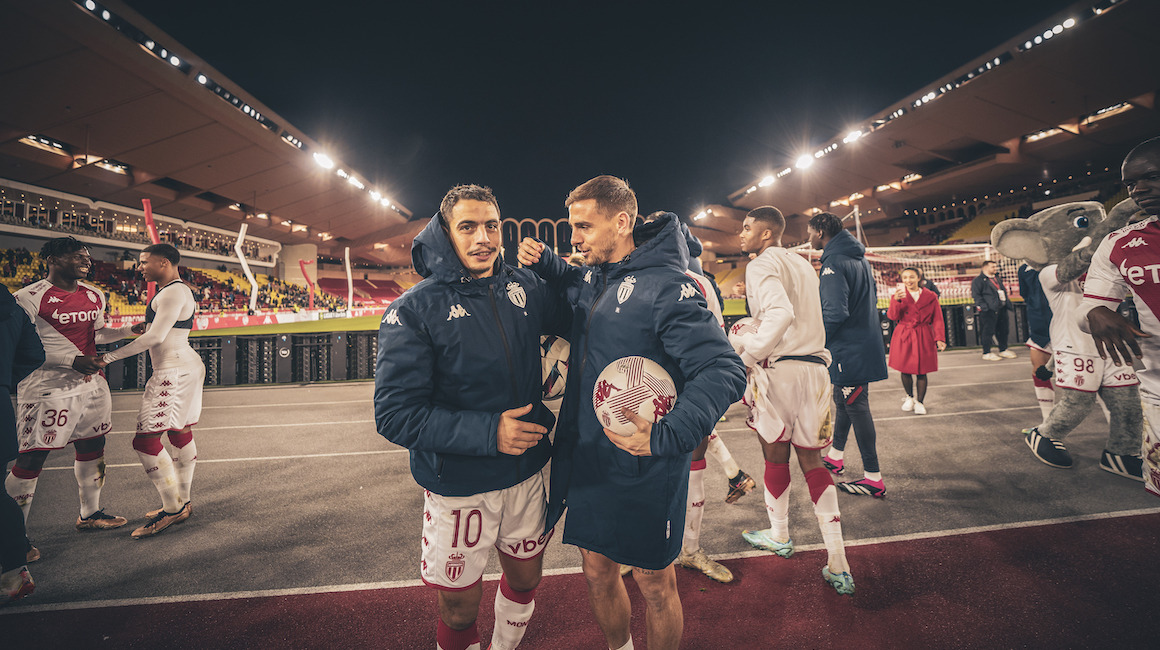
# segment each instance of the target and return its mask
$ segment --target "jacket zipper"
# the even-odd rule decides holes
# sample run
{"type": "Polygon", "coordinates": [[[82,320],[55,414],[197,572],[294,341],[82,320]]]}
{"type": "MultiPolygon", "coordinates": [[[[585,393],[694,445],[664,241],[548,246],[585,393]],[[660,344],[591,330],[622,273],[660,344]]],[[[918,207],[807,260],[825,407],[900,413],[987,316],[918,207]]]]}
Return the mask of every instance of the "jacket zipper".
{"type": "Polygon", "coordinates": [[[585,342],[584,351],[580,367],[580,377],[582,378],[586,364],[589,347],[589,343],[590,339],[589,335],[591,322],[596,310],[599,301],[605,293],[608,287],[607,274],[602,274],[601,278],[603,285],[601,290],[597,297],[594,301],[591,308],[585,331],[585,342]]]}
{"type": "Polygon", "coordinates": [[[518,401],[519,397],[510,347],[499,314],[493,286],[488,291],[494,318],[502,341],[509,370],[509,378],[511,383],[512,397],[513,401],[518,401]]]}

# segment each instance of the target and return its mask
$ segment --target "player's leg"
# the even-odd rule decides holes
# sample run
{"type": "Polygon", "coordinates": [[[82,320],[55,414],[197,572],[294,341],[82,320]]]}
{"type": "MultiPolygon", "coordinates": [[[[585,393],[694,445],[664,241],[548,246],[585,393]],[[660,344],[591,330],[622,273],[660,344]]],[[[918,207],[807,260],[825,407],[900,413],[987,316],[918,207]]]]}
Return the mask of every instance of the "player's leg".
{"type": "Polygon", "coordinates": [[[1007,352],[1009,328],[1008,308],[1001,308],[996,316],[995,331],[995,337],[1000,356],[1007,358],[1015,358],[1014,352],[1007,352]]]}
{"type": "Polygon", "coordinates": [[[677,563],[684,567],[699,570],[712,579],[724,583],[732,581],[733,575],[727,568],[708,557],[700,545],[700,530],[706,501],[704,485],[704,477],[706,466],[705,456],[711,436],[707,436],[693,452],[690,467],[685,522],[681,552],[677,559],[677,563]]]}
{"type": "Polygon", "coordinates": [[[126,518],[105,513],[100,506],[100,497],[105,478],[105,464],[104,459],[105,435],[74,441],[74,475],[77,481],[80,504],[80,513],[75,525],[78,530],[91,529],[109,529],[118,528],[128,523],[126,518]]]}
{"type": "Polygon", "coordinates": [[[482,597],[482,582],[476,581],[474,585],[462,590],[451,591],[442,589],[438,591],[438,603],[440,618],[437,629],[437,650],[479,650],[481,646],[476,626],[479,605],[482,597]]]}
{"type": "Polygon", "coordinates": [[[831,476],[822,464],[820,450],[795,448],[795,453],[807,483],[816,516],[828,554],[828,564],[822,569],[823,578],[841,594],[853,594],[854,584],[845,554],[837,492],[831,476]]]}
{"type": "Polygon", "coordinates": [[[5,490],[21,509],[26,524],[32,502],[34,498],[39,475],[50,451],[44,448],[43,450],[32,450],[20,453],[5,481],[5,490]]]}
{"type": "Polygon", "coordinates": [[[847,443],[851,425],[851,420],[846,410],[845,395],[847,388],[853,391],[853,387],[842,387],[836,385],[832,387],[832,394],[834,421],[833,439],[831,447],[822,460],[824,465],[832,474],[839,475],[844,474],[844,449],[847,443]]]}
{"type": "Polygon", "coordinates": [[[197,450],[191,426],[187,426],[180,430],[168,432],[168,438],[174,450],[173,455],[173,461],[178,480],[178,486],[179,498],[182,502],[187,504],[191,502],[191,485],[197,458],[197,450]]]}
{"type": "Polygon", "coordinates": [[[992,340],[995,333],[997,319],[996,312],[989,310],[978,312],[976,319],[979,327],[979,338],[982,348],[983,358],[990,358],[992,347],[992,340]]]}
{"type": "Polygon", "coordinates": [[[646,603],[646,626],[648,647],[664,650],[677,650],[683,631],[683,611],[676,585],[675,567],[671,565],[661,570],[651,570],[634,568],[634,579],[646,603]]]}
{"type": "Polygon", "coordinates": [[[503,506],[498,518],[498,535],[495,541],[502,573],[494,604],[495,623],[491,644],[491,650],[512,650],[520,644],[535,609],[535,594],[542,575],[543,553],[553,531],[545,533],[547,504],[548,471],[545,469],[515,486],[499,491],[503,506]]]}
{"type": "Polygon", "coordinates": [[[880,471],[876,449],[876,428],[870,411],[867,385],[863,384],[855,387],[844,387],[842,391],[845,410],[850,419],[863,464],[864,478],[854,481],[837,483],[837,487],[843,491],[853,494],[867,494],[877,497],[885,497],[885,488],[880,471]]]}
{"type": "MultiPolygon", "coordinates": [[[[19,505],[5,492],[0,495],[0,605],[22,598],[32,593],[35,586],[27,570],[27,541],[23,514],[19,505]]],[[[0,405],[0,411],[5,409],[0,405]]]]}
{"type": "Polygon", "coordinates": [[[792,556],[794,552],[794,546],[788,531],[790,480],[789,462],[790,446],[789,442],[769,442],[759,436],[765,461],[764,486],[764,496],[770,527],[763,530],[743,531],[742,537],[752,545],[763,550],[767,550],[785,558],[792,556]]]}
{"type": "Polygon", "coordinates": [[[905,412],[909,412],[913,410],[915,400],[914,398],[913,375],[906,373],[900,373],[901,381],[906,397],[900,409],[905,412]]]}
{"type": "Polygon", "coordinates": [[[708,444],[705,454],[715,459],[721,466],[728,480],[729,488],[726,499],[726,503],[733,504],[741,497],[753,490],[756,486],[754,479],[741,469],[735,461],[715,429],[708,438],[708,444]]]}
{"type": "Polygon", "coordinates": [[[611,650],[632,649],[632,642],[630,628],[631,605],[620,571],[618,563],[596,552],[581,548],[582,566],[587,585],[588,597],[591,608],[608,646],[611,650]]]}
{"type": "Polygon", "coordinates": [[[135,435],[132,445],[146,473],[162,498],[162,510],[148,520],[145,525],[133,531],[132,538],[139,539],[158,534],[170,526],[185,521],[189,515],[188,510],[179,498],[178,480],[171,456],[165,449],[160,439],[160,432],[135,435]]]}

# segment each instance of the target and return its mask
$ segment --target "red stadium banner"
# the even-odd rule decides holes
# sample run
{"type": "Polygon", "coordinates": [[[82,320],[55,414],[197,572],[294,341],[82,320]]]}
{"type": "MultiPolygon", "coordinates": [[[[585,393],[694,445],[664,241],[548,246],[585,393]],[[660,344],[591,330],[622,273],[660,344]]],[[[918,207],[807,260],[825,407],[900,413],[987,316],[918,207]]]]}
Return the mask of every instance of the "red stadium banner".
{"type": "MultiPolygon", "coordinates": [[[[150,199],[142,199],[145,221],[149,237],[153,244],[158,244],[160,241],[153,216],[150,199]]],[[[147,282],[147,296],[146,305],[151,301],[156,291],[156,282],[147,282]]]]}

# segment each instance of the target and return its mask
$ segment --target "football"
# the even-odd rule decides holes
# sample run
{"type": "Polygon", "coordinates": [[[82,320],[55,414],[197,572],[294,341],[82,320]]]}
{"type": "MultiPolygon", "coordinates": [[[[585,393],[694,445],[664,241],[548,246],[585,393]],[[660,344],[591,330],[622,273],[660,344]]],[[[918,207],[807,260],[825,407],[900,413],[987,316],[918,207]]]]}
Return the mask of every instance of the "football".
{"type": "Polygon", "coordinates": [[[636,431],[636,426],[621,411],[626,407],[647,420],[656,422],[673,408],[677,397],[675,385],[671,377],[658,363],[641,356],[627,356],[612,362],[598,376],[593,391],[592,402],[596,415],[602,426],[622,436],[632,436],[636,431]]]}
{"type": "Polygon", "coordinates": [[[760,325],[760,321],[753,317],[745,317],[736,321],[729,329],[728,339],[735,349],[739,348],[737,341],[740,337],[750,334],[756,333],[760,325]]]}
{"type": "Polygon", "coordinates": [[[568,369],[570,346],[568,340],[555,336],[542,336],[541,341],[542,383],[542,395],[544,400],[553,400],[562,397],[565,387],[568,369]]]}

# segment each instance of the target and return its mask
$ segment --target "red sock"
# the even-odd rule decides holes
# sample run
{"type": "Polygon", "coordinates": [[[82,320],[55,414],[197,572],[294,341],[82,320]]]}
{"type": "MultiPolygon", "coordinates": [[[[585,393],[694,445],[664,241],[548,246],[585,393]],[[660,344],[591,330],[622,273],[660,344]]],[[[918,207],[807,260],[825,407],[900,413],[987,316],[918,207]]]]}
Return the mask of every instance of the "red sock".
{"type": "Polygon", "coordinates": [[[824,491],[829,487],[834,485],[832,478],[828,470],[823,467],[819,467],[809,471],[804,475],[810,494],[812,502],[816,504],[824,491]]]}
{"type": "Polygon", "coordinates": [[[480,641],[475,623],[465,630],[454,630],[448,626],[440,619],[437,629],[437,645],[439,650],[467,650],[474,644],[478,649],[480,641]]]}
{"type": "Polygon", "coordinates": [[[780,497],[790,485],[790,472],[788,463],[773,463],[766,460],[766,467],[764,477],[764,481],[767,491],[775,498],[780,497]]]}

